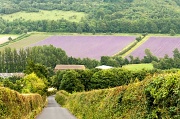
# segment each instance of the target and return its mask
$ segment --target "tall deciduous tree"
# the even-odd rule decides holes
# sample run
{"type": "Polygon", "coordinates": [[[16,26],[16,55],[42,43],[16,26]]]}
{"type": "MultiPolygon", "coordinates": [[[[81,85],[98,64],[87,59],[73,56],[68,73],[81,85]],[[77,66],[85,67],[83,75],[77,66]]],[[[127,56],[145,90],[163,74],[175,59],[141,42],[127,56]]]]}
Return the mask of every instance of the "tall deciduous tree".
{"type": "Polygon", "coordinates": [[[71,93],[75,91],[75,92],[78,91],[83,91],[84,90],[84,86],[78,78],[78,73],[76,71],[72,70],[68,71],[63,75],[62,81],[61,79],[60,89],[62,90],[66,90],[66,91],[71,93]]]}

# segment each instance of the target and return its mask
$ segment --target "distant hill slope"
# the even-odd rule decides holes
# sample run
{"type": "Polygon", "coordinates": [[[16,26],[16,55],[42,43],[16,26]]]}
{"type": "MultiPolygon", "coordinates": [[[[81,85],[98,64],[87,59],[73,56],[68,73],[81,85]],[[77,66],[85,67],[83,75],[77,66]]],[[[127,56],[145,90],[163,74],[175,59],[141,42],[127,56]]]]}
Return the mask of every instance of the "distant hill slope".
{"type": "Polygon", "coordinates": [[[0,0],[0,13],[8,14],[11,13],[20,11],[37,12],[40,10],[55,10],[55,9],[67,11],[73,10],[71,11],[85,12],[97,17],[100,17],[97,15],[101,15],[101,17],[105,17],[104,16],[108,17],[106,14],[111,15],[115,18],[116,18],[137,19],[142,17],[149,18],[175,18],[180,17],[180,1],[178,0],[92,0],[41,0],[33,0],[29,1],[25,0],[0,0]],[[104,12],[105,14],[102,13],[104,12]]]}
{"type": "Polygon", "coordinates": [[[33,31],[44,32],[75,32],[79,33],[86,32],[95,34],[96,33],[154,33],[169,34],[170,31],[174,31],[176,33],[180,33],[180,0],[29,0],[0,0],[0,24],[3,28],[0,28],[0,32],[5,34],[12,33],[19,34],[23,32],[29,32],[33,31]],[[59,11],[53,20],[43,20],[43,19],[33,21],[33,18],[27,21],[23,18],[27,15],[23,15],[22,17],[15,20],[11,17],[13,17],[12,13],[20,12],[20,14],[26,12],[36,12],[42,19],[41,13],[42,9],[43,10],[53,11],[51,10],[59,11]],[[75,12],[71,12],[72,14],[67,20],[64,15],[64,17],[58,17],[62,15],[62,11],[74,11],[84,13],[86,16],[82,15],[82,17],[75,15],[75,12]],[[10,14],[8,19],[3,18],[3,14],[10,14]],[[74,21],[78,21],[78,23],[74,23],[74,21]],[[80,18],[80,21],[75,18],[80,18]],[[74,20],[68,20],[69,18],[74,20]]]}

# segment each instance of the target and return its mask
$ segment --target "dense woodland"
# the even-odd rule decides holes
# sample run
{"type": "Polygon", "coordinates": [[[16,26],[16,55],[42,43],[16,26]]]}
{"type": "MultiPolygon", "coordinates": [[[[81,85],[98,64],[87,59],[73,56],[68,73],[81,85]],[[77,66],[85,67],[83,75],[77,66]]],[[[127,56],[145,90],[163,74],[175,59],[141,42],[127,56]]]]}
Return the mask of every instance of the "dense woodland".
{"type": "Polygon", "coordinates": [[[144,32],[153,33],[169,33],[172,28],[176,33],[180,33],[180,10],[179,12],[180,6],[180,1],[178,0],[144,0],[145,1],[139,0],[81,0],[11,0],[3,1],[5,0],[0,0],[1,4],[0,5],[0,14],[9,14],[22,11],[31,12],[38,12],[41,10],[56,10],[71,11],[84,12],[88,15],[79,22],[72,22],[63,19],[55,20],[49,21],[51,20],[30,21],[32,20],[26,21],[22,19],[13,20],[12,22],[0,19],[0,33],[14,33],[19,34],[25,32],[35,31],[46,32],[76,32],[80,33],[84,32],[97,33],[146,33],[144,32]]]}

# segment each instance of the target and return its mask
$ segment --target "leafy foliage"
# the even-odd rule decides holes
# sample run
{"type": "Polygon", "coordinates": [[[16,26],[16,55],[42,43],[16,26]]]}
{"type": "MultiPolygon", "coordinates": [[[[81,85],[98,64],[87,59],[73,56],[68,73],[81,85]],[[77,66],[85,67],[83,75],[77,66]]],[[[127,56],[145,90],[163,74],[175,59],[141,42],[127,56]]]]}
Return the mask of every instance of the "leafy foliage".
{"type": "Polygon", "coordinates": [[[31,47],[24,49],[20,49],[18,52],[16,49],[6,48],[5,47],[4,51],[0,51],[0,72],[21,72],[24,70],[26,71],[24,72],[28,74],[34,72],[41,78],[44,77],[46,78],[53,75],[53,73],[52,69],[58,64],[83,64],[88,68],[92,68],[96,67],[99,63],[99,61],[89,59],[89,58],[80,59],[78,58],[68,57],[65,52],[62,49],[54,47],[55,46],[49,45],[51,46],[39,46],[31,47]]]}
{"type": "Polygon", "coordinates": [[[42,110],[42,109],[45,103],[43,99],[39,94],[35,94],[23,95],[15,91],[11,90],[8,88],[0,87],[0,117],[1,119],[5,119],[9,118],[14,119],[33,118],[42,110]]]}
{"type": "Polygon", "coordinates": [[[154,68],[161,69],[169,69],[176,68],[180,68],[180,64],[179,66],[180,60],[180,53],[178,49],[176,48],[173,52],[173,57],[171,58],[167,56],[169,55],[165,55],[163,59],[162,57],[159,61],[154,61],[153,64],[154,68]]]}
{"type": "Polygon", "coordinates": [[[126,69],[120,68],[112,68],[114,69],[104,70],[95,69],[87,70],[75,70],[61,71],[57,72],[55,76],[52,79],[52,86],[56,87],[57,89],[66,90],[66,91],[71,93],[74,91],[76,92],[85,90],[86,91],[92,90],[95,89],[101,89],[114,87],[123,85],[128,84],[136,80],[137,79],[141,81],[142,80],[147,76],[150,75],[154,74],[156,71],[157,70],[145,70],[131,71],[126,69]]]}
{"type": "Polygon", "coordinates": [[[179,72],[175,74],[170,74],[163,76],[156,77],[145,89],[146,96],[147,100],[147,107],[148,113],[147,117],[148,119],[155,118],[161,118],[163,117],[177,119],[180,117],[180,74],[179,72]]]}
{"type": "Polygon", "coordinates": [[[45,65],[38,64],[34,64],[34,62],[30,61],[29,61],[27,65],[25,70],[24,71],[25,74],[28,74],[35,73],[38,77],[43,79],[44,78],[45,79],[50,77],[50,75],[48,71],[47,67],[43,66],[45,65]]]}
{"type": "Polygon", "coordinates": [[[55,100],[62,106],[64,106],[64,103],[65,105],[68,98],[69,95],[71,95],[67,92],[63,90],[59,90],[61,91],[58,91],[55,97],[55,100]]]}
{"type": "Polygon", "coordinates": [[[1,27],[0,32],[5,34],[10,33],[17,33],[15,34],[26,33],[27,31],[54,32],[75,32],[80,33],[85,32],[94,33],[94,31],[97,33],[129,33],[169,33],[169,29],[174,29],[175,33],[180,33],[179,29],[179,24],[180,14],[178,10],[179,8],[179,0],[165,0],[167,1],[161,0],[146,1],[138,0],[102,0],[74,0],[76,1],[68,0],[64,1],[54,0],[53,1],[49,0],[42,1],[42,0],[21,1],[15,0],[9,0],[7,1],[1,0],[0,13],[5,14],[9,14],[18,12],[22,11],[31,12],[38,12],[41,10],[57,10],[70,11],[83,12],[87,14],[85,18],[84,18],[78,23],[71,22],[67,20],[63,19],[48,21],[49,20],[30,21],[32,20],[27,21],[22,18],[21,19],[17,19],[11,22],[0,18],[1,27]]]}
{"type": "Polygon", "coordinates": [[[170,29],[170,34],[171,36],[175,36],[176,34],[174,30],[172,29],[170,29]]]}
{"type": "MultiPolygon", "coordinates": [[[[64,107],[68,108],[78,119],[82,119],[86,118],[91,119],[99,119],[97,118],[105,119],[108,117],[112,119],[118,118],[119,119],[133,119],[131,118],[138,119],[161,119],[166,118],[179,119],[180,115],[180,99],[180,72],[170,73],[157,74],[152,77],[152,76],[147,77],[145,80],[141,81],[135,80],[134,83],[130,83],[130,84],[114,88],[95,90],[87,92],[74,93],[68,96],[66,101],[64,101],[64,107]]],[[[60,91],[57,95],[63,95],[60,91]]]]}
{"type": "Polygon", "coordinates": [[[83,86],[80,80],[78,80],[77,76],[78,78],[78,73],[73,70],[69,70],[71,71],[67,71],[63,76],[62,80],[61,81],[60,88],[61,90],[65,90],[71,93],[74,91],[76,92],[77,91],[83,91],[84,89],[84,84],[83,86]]]}
{"type": "Polygon", "coordinates": [[[30,74],[26,76],[22,79],[21,80],[23,86],[22,91],[22,93],[38,93],[42,95],[44,95],[46,92],[47,86],[45,85],[45,81],[44,81],[38,77],[37,77],[35,73],[31,73],[33,74],[30,74]]]}

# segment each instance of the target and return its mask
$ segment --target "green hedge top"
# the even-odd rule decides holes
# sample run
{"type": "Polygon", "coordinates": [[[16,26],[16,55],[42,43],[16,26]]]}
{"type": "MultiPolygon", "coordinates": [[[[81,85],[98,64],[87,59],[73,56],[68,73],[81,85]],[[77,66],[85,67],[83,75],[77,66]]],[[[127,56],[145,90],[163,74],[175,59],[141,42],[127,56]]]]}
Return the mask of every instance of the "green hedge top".
{"type": "Polygon", "coordinates": [[[6,118],[15,119],[23,119],[29,117],[30,115],[35,110],[44,106],[44,102],[42,97],[38,94],[35,94],[23,95],[15,91],[11,90],[8,88],[0,87],[0,118],[3,119],[8,119],[6,118]]]}

